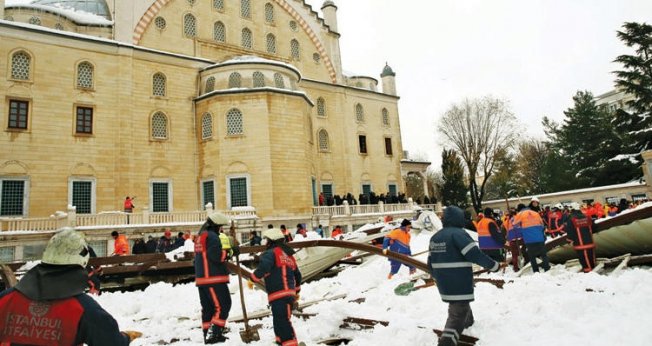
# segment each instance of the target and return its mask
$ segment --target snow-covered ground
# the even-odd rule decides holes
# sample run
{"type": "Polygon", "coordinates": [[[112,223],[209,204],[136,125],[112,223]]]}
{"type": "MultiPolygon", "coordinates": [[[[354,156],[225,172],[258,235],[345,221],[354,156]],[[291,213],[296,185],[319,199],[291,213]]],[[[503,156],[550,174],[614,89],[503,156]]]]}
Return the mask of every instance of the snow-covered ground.
{"type": "MultiPolygon", "coordinates": [[[[501,278],[507,281],[503,290],[484,282],[476,285],[476,299],[472,306],[476,323],[464,333],[481,338],[477,345],[649,345],[652,341],[652,270],[648,267],[631,268],[612,276],[576,273],[568,270],[562,265],[556,265],[547,273],[517,277],[508,268],[506,273],[484,274],[483,277],[501,278]]],[[[396,286],[408,280],[407,268],[403,268],[391,281],[386,279],[390,266],[384,258],[372,258],[362,265],[348,267],[337,276],[302,285],[301,302],[309,301],[345,293],[347,298],[324,302],[305,308],[305,313],[318,313],[315,317],[305,320],[294,317],[293,324],[299,339],[309,345],[317,345],[320,340],[336,336],[353,338],[349,345],[379,346],[388,345],[437,345],[433,328],[443,329],[447,314],[447,305],[441,301],[435,286],[413,292],[407,296],[396,296],[393,291],[396,286]],[[338,328],[346,316],[388,321],[389,325],[363,331],[353,331],[338,328]],[[352,302],[363,297],[367,299],[361,303],[352,302]]],[[[117,293],[105,293],[95,299],[117,319],[122,330],[137,330],[143,332],[143,336],[131,345],[152,345],[169,343],[176,345],[203,345],[200,323],[200,306],[197,290],[193,284],[174,286],[158,282],[141,292],[117,293]]],[[[245,298],[248,313],[267,309],[266,295],[261,291],[247,289],[245,284],[245,298]]],[[[261,340],[250,345],[272,345],[274,338],[271,317],[249,322],[263,325],[259,332],[261,340]]],[[[230,316],[242,315],[237,279],[234,275],[230,285],[233,303],[230,316]]],[[[243,323],[228,323],[229,331],[227,345],[243,345],[238,332],[244,328],[243,323]]],[[[412,237],[412,252],[417,253],[426,249],[431,233],[423,232],[412,237]]],[[[425,254],[417,257],[423,261],[427,260],[425,254]]]]}

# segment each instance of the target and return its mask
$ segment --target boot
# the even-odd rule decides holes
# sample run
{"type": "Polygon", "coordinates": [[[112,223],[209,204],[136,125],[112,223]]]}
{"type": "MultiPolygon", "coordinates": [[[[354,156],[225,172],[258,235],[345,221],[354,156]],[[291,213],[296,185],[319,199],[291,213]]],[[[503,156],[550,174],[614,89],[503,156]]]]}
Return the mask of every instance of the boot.
{"type": "Polygon", "coordinates": [[[227,338],[223,336],[222,331],[218,326],[212,325],[211,325],[206,334],[204,341],[205,344],[213,344],[225,342],[227,338]]]}

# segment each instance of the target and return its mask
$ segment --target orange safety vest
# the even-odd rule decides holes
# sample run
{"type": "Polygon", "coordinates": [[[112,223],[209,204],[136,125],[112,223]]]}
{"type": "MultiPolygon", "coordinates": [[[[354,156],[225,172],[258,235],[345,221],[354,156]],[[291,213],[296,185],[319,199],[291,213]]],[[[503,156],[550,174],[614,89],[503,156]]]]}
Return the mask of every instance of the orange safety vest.
{"type": "Polygon", "coordinates": [[[498,242],[491,236],[490,229],[490,225],[493,223],[498,231],[498,227],[496,223],[491,217],[485,217],[478,221],[477,225],[477,229],[479,245],[480,249],[501,249],[504,245],[498,242]]]}

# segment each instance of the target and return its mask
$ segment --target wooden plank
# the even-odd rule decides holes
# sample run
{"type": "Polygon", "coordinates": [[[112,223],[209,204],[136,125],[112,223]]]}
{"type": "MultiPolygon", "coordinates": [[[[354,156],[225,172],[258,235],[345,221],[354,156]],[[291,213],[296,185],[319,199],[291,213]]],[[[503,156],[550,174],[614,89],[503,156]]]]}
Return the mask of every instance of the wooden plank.
{"type": "Polygon", "coordinates": [[[630,255],[627,255],[617,267],[613,270],[611,274],[616,274],[620,272],[626,267],[627,267],[629,261],[631,257],[630,255]]]}
{"type": "Polygon", "coordinates": [[[346,317],[340,326],[340,328],[351,329],[356,330],[365,329],[373,329],[377,325],[388,326],[389,322],[385,321],[375,320],[362,318],[352,317],[346,317]]]}
{"type": "MultiPolygon", "coordinates": [[[[319,299],[309,301],[299,304],[298,309],[300,311],[308,307],[324,301],[330,301],[345,298],[347,294],[341,294],[330,297],[327,297],[319,299]]],[[[263,310],[259,310],[255,312],[247,314],[248,319],[260,319],[271,315],[271,310],[267,309],[263,310]]],[[[235,316],[229,317],[228,322],[243,322],[243,316],[235,316]]]]}
{"type": "MultiPolygon", "coordinates": [[[[480,340],[479,339],[475,337],[463,334],[462,334],[459,339],[457,345],[462,346],[471,345],[475,345],[475,343],[480,340]]],[[[443,331],[438,329],[433,329],[433,330],[440,338],[443,333],[443,331]]]]}
{"type": "Polygon", "coordinates": [[[112,264],[133,263],[140,263],[156,261],[163,261],[167,260],[165,254],[161,253],[156,253],[152,254],[145,254],[122,256],[99,257],[89,258],[89,264],[93,266],[106,265],[112,264]]]}

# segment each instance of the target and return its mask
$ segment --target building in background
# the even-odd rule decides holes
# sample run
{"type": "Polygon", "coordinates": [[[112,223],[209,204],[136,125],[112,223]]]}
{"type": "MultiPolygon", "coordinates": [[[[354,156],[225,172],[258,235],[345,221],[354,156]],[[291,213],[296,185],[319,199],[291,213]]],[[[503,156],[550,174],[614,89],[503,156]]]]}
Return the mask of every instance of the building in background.
{"type": "Polygon", "coordinates": [[[382,88],[378,79],[367,76],[345,76],[342,71],[336,4],[326,0],[321,9],[322,16],[302,0],[108,0],[0,0],[0,97],[0,123],[4,130],[0,142],[0,217],[44,217],[73,204],[81,214],[121,210],[125,196],[135,196],[135,212],[146,208],[151,212],[200,210],[210,201],[218,210],[252,205],[261,216],[308,214],[321,192],[342,195],[366,192],[387,193],[405,189],[401,174],[402,147],[394,70],[380,65],[382,88]]]}

